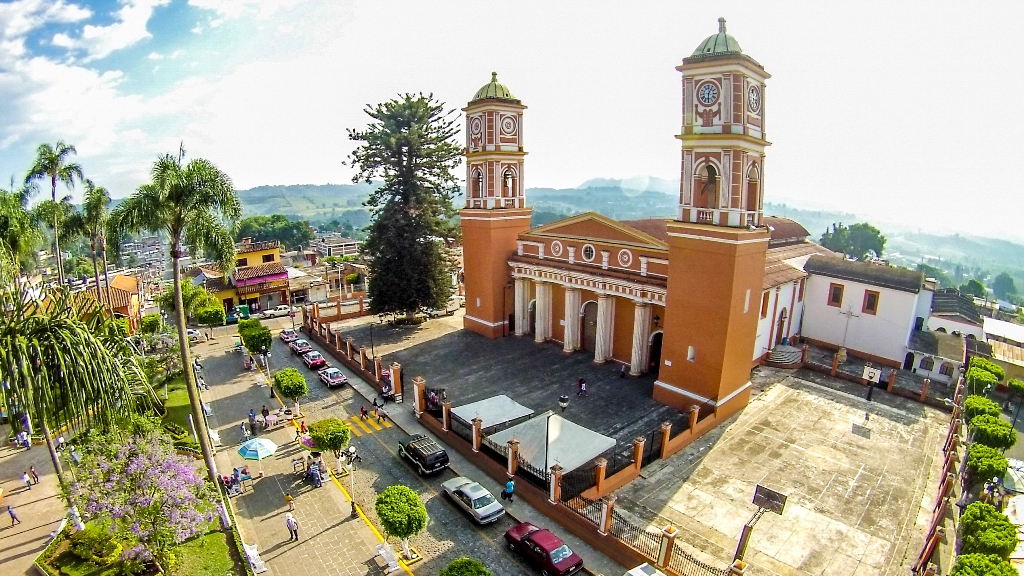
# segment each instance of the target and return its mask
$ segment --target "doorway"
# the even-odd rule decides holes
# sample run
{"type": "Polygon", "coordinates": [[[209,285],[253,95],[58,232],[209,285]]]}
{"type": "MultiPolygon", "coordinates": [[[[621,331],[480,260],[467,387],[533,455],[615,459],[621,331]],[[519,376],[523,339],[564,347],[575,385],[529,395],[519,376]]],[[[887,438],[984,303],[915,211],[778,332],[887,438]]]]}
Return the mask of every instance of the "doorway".
{"type": "Polygon", "coordinates": [[[529,305],[528,332],[529,335],[534,335],[536,327],[536,300],[532,300],[529,305]]]}
{"type": "Polygon", "coordinates": [[[911,370],[914,368],[915,356],[913,352],[907,352],[903,366],[903,370],[911,370]]]}
{"type": "Polygon", "coordinates": [[[778,316],[776,337],[775,338],[775,346],[782,344],[785,337],[786,320],[787,316],[787,312],[785,308],[783,308],[778,316]]]}
{"type": "Polygon", "coordinates": [[[656,377],[657,377],[660,369],[663,337],[663,332],[657,332],[652,335],[650,347],[648,369],[648,373],[656,377]]]}
{"type": "Polygon", "coordinates": [[[581,317],[582,328],[581,333],[581,348],[585,351],[590,352],[594,352],[596,347],[597,325],[597,303],[593,301],[589,301],[583,305],[581,317]]]}

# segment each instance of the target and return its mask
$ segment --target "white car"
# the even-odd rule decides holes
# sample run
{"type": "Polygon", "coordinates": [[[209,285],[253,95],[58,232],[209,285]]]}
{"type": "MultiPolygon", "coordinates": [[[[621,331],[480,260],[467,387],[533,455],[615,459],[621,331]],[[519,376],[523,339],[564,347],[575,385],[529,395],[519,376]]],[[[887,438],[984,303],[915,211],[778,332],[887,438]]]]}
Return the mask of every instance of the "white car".
{"type": "Polygon", "coordinates": [[[284,342],[289,344],[299,339],[299,334],[293,329],[288,328],[281,331],[280,335],[280,339],[284,342]]]}
{"type": "Polygon", "coordinates": [[[442,489],[479,524],[486,524],[496,521],[506,513],[503,506],[495,499],[491,493],[478,483],[464,477],[457,477],[442,483],[442,489]]]}
{"type": "Polygon", "coordinates": [[[186,331],[187,337],[190,342],[194,343],[198,342],[202,339],[202,335],[200,331],[195,329],[187,328],[186,331]]]}
{"type": "Polygon", "coordinates": [[[291,312],[291,307],[287,305],[279,305],[274,308],[266,310],[259,314],[259,318],[265,319],[288,316],[291,312]]]}

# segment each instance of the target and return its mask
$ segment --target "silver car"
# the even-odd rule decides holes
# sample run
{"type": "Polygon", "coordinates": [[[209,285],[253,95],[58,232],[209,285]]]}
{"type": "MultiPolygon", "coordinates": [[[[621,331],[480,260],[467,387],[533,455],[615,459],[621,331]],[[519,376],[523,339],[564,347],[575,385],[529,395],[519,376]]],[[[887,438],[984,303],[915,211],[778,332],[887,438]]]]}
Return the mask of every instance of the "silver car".
{"type": "Polygon", "coordinates": [[[457,504],[470,514],[478,524],[487,524],[495,521],[505,514],[503,506],[495,499],[491,493],[478,483],[464,477],[457,477],[443,483],[442,488],[457,504]]]}

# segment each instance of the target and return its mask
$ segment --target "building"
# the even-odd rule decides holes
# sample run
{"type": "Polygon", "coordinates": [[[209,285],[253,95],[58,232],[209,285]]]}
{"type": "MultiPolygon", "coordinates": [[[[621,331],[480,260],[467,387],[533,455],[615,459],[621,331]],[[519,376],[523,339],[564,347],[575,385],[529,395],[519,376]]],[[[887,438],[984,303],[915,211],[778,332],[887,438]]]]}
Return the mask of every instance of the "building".
{"type": "Polygon", "coordinates": [[[770,233],[762,212],[765,148],[765,82],[770,76],[758,62],[744,54],[720,18],[719,29],[677,67],[682,79],[681,184],[679,211],[672,220],[621,223],[593,213],[579,215],[530,230],[531,209],[525,206],[523,116],[526,107],[493,75],[464,108],[467,128],[466,155],[468,191],[466,205],[460,213],[463,232],[466,302],[465,328],[492,339],[507,333],[560,343],[566,352],[593,354],[595,362],[616,361],[628,366],[631,374],[655,372],[654,399],[681,409],[694,405],[723,417],[745,406],[749,400],[751,356],[758,330],[770,233]]]}
{"type": "Polygon", "coordinates": [[[288,293],[289,288],[288,273],[281,261],[279,241],[254,242],[249,237],[236,244],[236,266],[229,276],[225,276],[222,270],[215,264],[200,264],[189,269],[185,273],[195,285],[202,285],[222,303],[226,310],[230,310],[235,306],[241,304],[248,305],[252,311],[265,310],[289,302],[288,293]]]}
{"type": "MultiPolygon", "coordinates": [[[[112,306],[112,310],[115,317],[126,318],[129,324],[129,330],[133,333],[139,329],[141,320],[142,304],[145,300],[141,281],[134,277],[123,275],[115,275],[110,282],[109,294],[112,306]]],[[[89,294],[106,307],[108,291],[105,286],[94,286],[86,290],[89,294]]]]}
{"type": "Polygon", "coordinates": [[[985,341],[991,346],[991,360],[1003,367],[1006,375],[1007,380],[1015,378],[1024,380],[1024,326],[991,318],[984,318],[983,328],[985,341]]]}
{"type": "Polygon", "coordinates": [[[357,256],[360,252],[360,245],[359,241],[335,233],[318,238],[311,244],[311,248],[317,252],[322,258],[331,257],[357,256]]]}
{"type": "Polygon", "coordinates": [[[972,297],[961,293],[955,289],[942,289],[935,292],[932,305],[931,313],[927,320],[927,329],[953,334],[962,334],[971,338],[984,339],[983,318],[976,306],[972,297]]]}

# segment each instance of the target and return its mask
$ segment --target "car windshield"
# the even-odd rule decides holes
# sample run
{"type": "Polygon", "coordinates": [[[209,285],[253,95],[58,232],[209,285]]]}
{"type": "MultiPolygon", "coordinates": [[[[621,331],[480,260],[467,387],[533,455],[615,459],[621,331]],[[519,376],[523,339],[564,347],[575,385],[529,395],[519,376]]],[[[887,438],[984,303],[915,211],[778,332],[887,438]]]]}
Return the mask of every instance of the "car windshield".
{"type": "Polygon", "coordinates": [[[474,500],[473,501],[473,509],[480,509],[485,507],[495,502],[494,498],[491,494],[487,494],[474,500]]]}
{"type": "Polygon", "coordinates": [[[333,370],[330,370],[326,373],[329,378],[335,378],[340,375],[340,372],[336,370],[332,369],[333,370]]]}
{"type": "Polygon", "coordinates": [[[565,560],[569,558],[572,554],[572,552],[567,545],[563,544],[554,550],[550,552],[550,558],[553,564],[556,564],[565,560]]]}
{"type": "Polygon", "coordinates": [[[308,357],[311,360],[315,360],[319,358],[320,358],[320,354],[317,352],[311,352],[308,357]]]}
{"type": "Polygon", "coordinates": [[[307,342],[304,340],[299,340],[294,344],[298,347],[308,346],[308,342],[307,342]]]}

